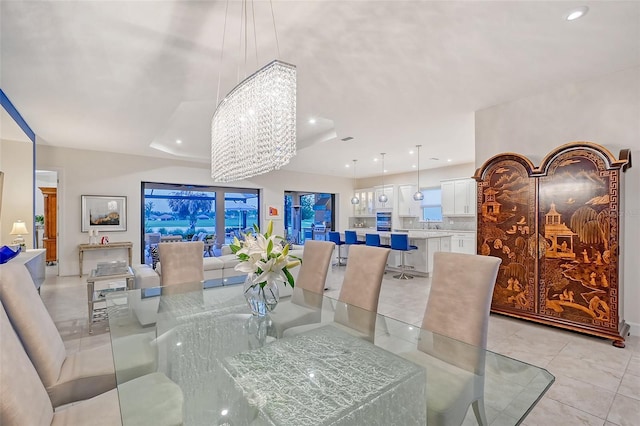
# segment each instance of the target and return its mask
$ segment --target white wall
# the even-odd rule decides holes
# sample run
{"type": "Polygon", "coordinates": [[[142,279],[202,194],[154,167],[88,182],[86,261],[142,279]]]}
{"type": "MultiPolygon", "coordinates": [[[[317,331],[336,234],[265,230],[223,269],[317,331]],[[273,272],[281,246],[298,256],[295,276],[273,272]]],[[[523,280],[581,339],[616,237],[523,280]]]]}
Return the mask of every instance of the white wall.
{"type": "MultiPolygon", "coordinates": [[[[211,178],[208,164],[102,152],[62,148],[40,145],[37,148],[37,169],[59,171],[58,201],[59,209],[59,234],[58,243],[60,275],[73,275],[78,273],[78,244],[88,242],[88,233],[81,233],[81,195],[127,195],[127,231],[105,233],[111,241],[130,241],[134,243],[133,255],[135,264],[140,262],[141,240],[140,207],[142,181],[203,185],[216,185],[211,178]]],[[[337,207],[336,224],[338,228],[347,226],[350,207],[350,195],[352,188],[352,179],[282,171],[275,171],[252,179],[226,184],[216,184],[220,186],[262,188],[262,205],[284,205],[284,190],[336,193],[337,207]]],[[[112,260],[111,255],[125,260],[125,253],[97,251],[85,253],[84,269],[85,273],[98,261],[112,260]]],[[[276,220],[273,227],[277,233],[283,235],[283,220],[276,220]]],[[[262,219],[266,216],[263,210],[262,219]]]]}
{"type": "MultiPolygon", "coordinates": [[[[620,149],[627,148],[632,150],[632,157],[640,158],[640,68],[634,68],[586,81],[580,81],[536,95],[476,112],[476,166],[479,167],[492,156],[505,152],[514,152],[525,155],[537,166],[545,155],[558,146],[571,141],[591,141],[606,147],[617,157],[620,149]]],[[[624,205],[622,213],[625,224],[621,254],[624,258],[624,318],[631,326],[632,335],[640,335],[640,273],[637,262],[640,247],[640,168],[636,165],[625,173],[624,205]]]]}
{"type": "MultiPolygon", "coordinates": [[[[476,168],[474,163],[463,164],[423,170],[420,171],[420,185],[422,188],[431,187],[439,187],[441,180],[461,178],[469,178],[473,176],[476,168]]],[[[385,185],[417,184],[417,174],[414,170],[413,172],[389,175],[385,175],[384,181],[385,185]]],[[[357,179],[356,184],[356,188],[368,188],[381,186],[382,182],[381,176],[357,179]]]]}
{"type": "Polygon", "coordinates": [[[0,169],[5,173],[4,178],[2,205],[0,215],[0,245],[10,245],[16,236],[9,234],[15,221],[21,220],[25,222],[29,235],[24,236],[27,249],[33,248],[34,219],[33,214],[33,144],[29,142],[5,140],[0,140],[0,169]]]}

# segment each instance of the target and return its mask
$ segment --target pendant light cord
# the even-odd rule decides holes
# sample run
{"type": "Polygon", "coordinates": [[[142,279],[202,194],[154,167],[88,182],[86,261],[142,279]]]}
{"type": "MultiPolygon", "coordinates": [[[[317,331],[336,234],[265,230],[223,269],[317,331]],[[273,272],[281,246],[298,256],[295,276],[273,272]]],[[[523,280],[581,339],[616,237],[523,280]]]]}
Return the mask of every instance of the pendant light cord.
{"type": "Polygon", "coordinates": [[[280,59],[280,53],[278,36],[276,28],[275,17],[273,9],[273,4],[272,0],[270,0],[270,5],[272,17],[273,26],[274,30],[276,44],[277,52],[277,59],[280,59]]]}
{"type": "Polygon", "coordinates": [[[229,0],[227,0],[225,8],[225,15],[223,27],[222,44],[220,52],[219,66],[218,79],[216,99],[216,107],[219,103],[219,98],[221,83],[222,64],[225,40],[227,21],[228,12],[229,0]]]}

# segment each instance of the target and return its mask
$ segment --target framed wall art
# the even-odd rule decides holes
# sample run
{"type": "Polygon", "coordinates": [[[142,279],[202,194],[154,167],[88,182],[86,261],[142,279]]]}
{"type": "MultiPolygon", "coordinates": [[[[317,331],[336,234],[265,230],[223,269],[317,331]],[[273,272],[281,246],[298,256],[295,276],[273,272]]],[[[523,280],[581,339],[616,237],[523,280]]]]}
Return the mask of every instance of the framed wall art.
{"type": "Polygon", "coordinates": [[[91,229],[99,230],[100,232],[107,231],[127,231],[127,215],[126,196],[107,196],[81,195],[81,232],[87,232],[91,229]]]}

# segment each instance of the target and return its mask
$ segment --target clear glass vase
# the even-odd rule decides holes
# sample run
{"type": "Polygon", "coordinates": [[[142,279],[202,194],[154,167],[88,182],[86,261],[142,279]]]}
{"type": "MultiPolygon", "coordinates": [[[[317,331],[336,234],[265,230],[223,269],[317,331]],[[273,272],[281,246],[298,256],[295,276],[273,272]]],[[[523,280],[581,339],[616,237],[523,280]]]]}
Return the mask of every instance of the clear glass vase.
{"type": "Polygon", "coordinates": [[[256,276],[249,273],[243,287],[244,295],[253,314],[261,317],[274,310],[279,300],[278,281],[269,281],[263,286],[256,282],[255,281],[256,276]]]}

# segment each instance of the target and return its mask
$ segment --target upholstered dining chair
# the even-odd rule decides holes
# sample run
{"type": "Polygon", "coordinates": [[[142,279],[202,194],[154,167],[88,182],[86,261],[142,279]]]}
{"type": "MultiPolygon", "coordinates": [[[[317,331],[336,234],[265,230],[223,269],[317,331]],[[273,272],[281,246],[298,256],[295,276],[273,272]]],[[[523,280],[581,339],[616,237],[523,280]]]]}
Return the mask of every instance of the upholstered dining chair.
{"type": "Polygon", "coordinates": [[[194,241],[190,242],[184,242],[162,243],[158,245],[161,269],[160,280],[161,285],[168,291],[170,286],[181,284],[181,286],[176,287],[176,291],[189,291],[190,289],[185,287],[184,284],[193,283],[193,290],[202,289],[202,283],[204,279],[203,258],[204,246],[204,242],[200,241],[194,241]]]}
{"type": "Polygon", "coordinates": [[[281,301],[276,310],[270,313],[273,331],[278,338],[282,337],[283,332],[287,329],[296,326],[320,322],[323,294],[328,270],[335,244],[328,241],[307,240],[304,245],[302,261],[290,301],[281,301]]]}
{"type": "Polygon", "coordinates": [[[134,379],[123,384],[118,388],[77,403],[54,409],[47,392],[5,312],[3,305],[0,303],[0,381],[2,388],[0,395],[0,424],[4,426],[46,425],[61,426],[91,425],[96,426],[122,426],[122,418],[127,418],[127,424],[147,424],[171,426],[182,424],[183,416],[182,412],[183,398],[180,388],[163,374],[156,372],[134,379]],[[130,401],[121,412],[119,399],[130,401]],[[153,406],[153,410],[145,409],[153,406]]]}
{"type": "Polygon", "coordinates": [[[489,314],[493,291],[501,260],[497,257],[441,252],[435,252],[434,257],[434,267],[430,292],[421,328],[423,332],[416,351],[401,355],[426,368],[429,385],[427,392],[428,425],[461,425],[471,404],[478,424],[487,425],[484,403],[484,370],[489,314]]]}
{"type": "MultiPolygon", "coordinates": [[[[51,403],[55,407],[68,403],[87,399],[115,388],[116,380],[111,345],[107,344],[95,348],[68,354],[58,331],[35,287],[30,274],[24,265],[8,263],[0,266],[0,299],[8,316],[51,399],[51,403]]],[[[123,347],[131,350],[131,357],[127,357],[128,366],[119,371],[118,381],[123,382],[156,370],[156,353],[151,344],[151,337],[144,335],[132,335],[121,341],[123,347]]]]}
{"type": "MultiPolygon", "coordinates": [[[[346,269],[341,290],[335,310],[334,317],[335,322],[358,332],[366,339],[373,341],[379,296],[386,263],[391,249],[359,245],[355,245],[350,248],[349,262],[346,269]]],[[[289,328],[284,332],[283,336],[295,335],[312,329],[318,326],[317,324],[308,325],[289,328]]]]}

